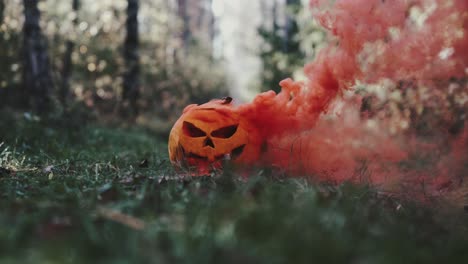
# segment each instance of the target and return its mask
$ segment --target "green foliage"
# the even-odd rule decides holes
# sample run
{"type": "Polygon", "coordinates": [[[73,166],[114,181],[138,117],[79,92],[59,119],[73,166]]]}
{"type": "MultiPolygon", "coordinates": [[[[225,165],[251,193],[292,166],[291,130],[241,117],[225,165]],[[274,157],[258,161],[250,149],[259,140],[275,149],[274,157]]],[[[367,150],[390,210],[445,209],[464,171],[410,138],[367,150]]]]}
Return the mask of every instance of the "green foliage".
{"type": "Polygon", "coordinates": [[[288,14],[286,18],[287,22],[283,27],[279,27],[275,17],[272,27],[270,28],[263,26],[258,29],[258,32],[263,41],[263,46],[260,52],[260,56],[263,66],[261,74],[262,84],[263,90],[268,90],[273,89],[277,91],[279,90],[278,83],[285,78],[291,77],[295,69],[303,65],[304,63],[304,56],[302,52],[299,48],[299,40],[297,37],[299,30],[298,25],[295,18],[301,6],[300,3],[295,3],[287,6],[290,12],[288,14]]]}
{"type": "Polygon", "coordinates": [[[258,30],[259,34],[263,41],[263,44],[259,55],[263,66],[261,74],[261,90],[268,90],[272,89],[278,92],[280,90],[278,83],[285,78],[301,77],[303,67],[307,63],[313,60],[317,52],[325,44],[325,33],[317,24],[313,19],[308,5],[298,0],[288,1],[286,8],[285,21],[280,25],[274,20],[272,26],[263,25],[258,30]]]}
{"type": "Polygon", "coordinates": [[[250,175],[249,180],[241,180],[230,171],[213,178],[182,179],[175,175],[167,159],[165,139],[158,138],[139,128],[125,129],[89,125],[70,129],[28,116],[16,116],[10,114],[0,119],[0,137],[4,143],[0,147],[0,263],[269,263],[343,263],[358,262],[381,263],[465,263],[468,259],[466,248],[468,241],[467,215],[456,212],[444,213],[419,205],[382,196],[367,187],[348,184],[340,186],[315,185],[303,179],[275,179],[268,170],[260,170],[250,175]],[[144,230],[102,212],[102,207],[129,216],[132,223],[144,222],[144,230]]]}

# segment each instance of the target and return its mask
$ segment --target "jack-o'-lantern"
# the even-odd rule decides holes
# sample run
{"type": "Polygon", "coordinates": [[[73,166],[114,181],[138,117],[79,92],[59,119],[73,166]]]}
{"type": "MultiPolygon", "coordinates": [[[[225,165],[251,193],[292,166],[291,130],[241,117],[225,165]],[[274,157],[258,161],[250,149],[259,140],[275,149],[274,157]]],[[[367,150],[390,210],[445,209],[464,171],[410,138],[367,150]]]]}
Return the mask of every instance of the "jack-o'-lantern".
{"type": "Polygon", "coordinates": [[[193,104],[186,107],[181,116],[174,125],[170,133],[169,140],[169,156],[172,163],[178,168],[182,168],[187,169],[198,174],[204,174],[208,173],[213,169],[219,169],[225,160],[235,163],[239,163],[247,165],[252,164],[258,160],[260,153],[261,140],[256,128],[236,112],[235,108],[232,104],[232,98],[228,97],[220,100],[213,100],[207,103],[200,105],[193,104]]]}

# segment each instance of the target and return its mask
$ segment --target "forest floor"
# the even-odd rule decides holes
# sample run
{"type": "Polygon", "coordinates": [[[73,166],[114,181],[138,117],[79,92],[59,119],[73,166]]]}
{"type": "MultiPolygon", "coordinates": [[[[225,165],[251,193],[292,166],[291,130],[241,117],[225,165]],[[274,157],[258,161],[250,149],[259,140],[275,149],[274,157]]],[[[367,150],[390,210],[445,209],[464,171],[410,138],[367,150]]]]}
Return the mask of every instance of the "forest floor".
{"type": "Polygon", "coordinates": [[[448,210],[443,212],[428,205],[422,205],[381,195],[367,187],[348,184],[333,186],[312,184],[304,179],[279,179],[272,176],[268,169],[255,171],[247,180],[241,180],[230,169],[215,177],[178,178],[168,161],[166,139],[141,128],[120,128],[93,124],[81,125],[40,120],[27,116],[2,115],[0,121],[0,263],[265,263],[468,263],[468,213],[448,210]]]}

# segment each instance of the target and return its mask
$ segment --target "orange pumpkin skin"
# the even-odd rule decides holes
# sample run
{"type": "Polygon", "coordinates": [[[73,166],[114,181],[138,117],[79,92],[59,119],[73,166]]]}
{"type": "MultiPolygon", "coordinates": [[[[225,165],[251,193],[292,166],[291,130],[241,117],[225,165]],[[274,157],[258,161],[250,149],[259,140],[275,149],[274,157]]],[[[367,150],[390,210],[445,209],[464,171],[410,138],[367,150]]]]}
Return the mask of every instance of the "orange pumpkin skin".
{"type": "Polygon", "coordinates": [[[235,107],[231,104],[232,99],[230,97],[220,100],[214,100],[201,105],[197,105],[193,104],[186,107],[181,116],[174,125],[170,133],[168,146],[171,163],[177,168],[184,169],[199,175],[207,174],[214,169],[221,169],[224,160],[229,160],[235,164],[249,165],[258,161],[262,142],[257,129],[244,118],[237,113],[235,107]]]}

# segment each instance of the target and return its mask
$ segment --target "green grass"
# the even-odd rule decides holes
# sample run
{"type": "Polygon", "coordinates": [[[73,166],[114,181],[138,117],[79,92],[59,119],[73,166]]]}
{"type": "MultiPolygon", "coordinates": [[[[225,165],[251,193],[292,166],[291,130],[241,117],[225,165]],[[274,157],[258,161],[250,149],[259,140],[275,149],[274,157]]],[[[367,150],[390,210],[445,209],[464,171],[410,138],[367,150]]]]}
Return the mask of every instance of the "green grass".
{"type": "Polygon", "coordinates": [[[468,263],[468,217],[464,213],[448,210],[441,212],[433,208],[382,196],[367,187],[348,184],[337,186],[315,185],[303,179],[275,179],[267,169],[253,172],[247,181],[240,180],[230,169],[214,178],[173,179],[176,174],[168,162],[166,140],[140,128],[115,128],[96,125],[78,125],[72,122],[36,121],[30,118],[4,116],[0,120],[0,206],[0,263],[298,263],[468,263]],[[110,210],[121,213],[129,218],[127,222],[106,214],[110,210]]]}

